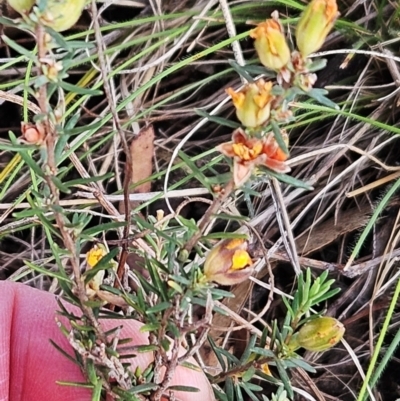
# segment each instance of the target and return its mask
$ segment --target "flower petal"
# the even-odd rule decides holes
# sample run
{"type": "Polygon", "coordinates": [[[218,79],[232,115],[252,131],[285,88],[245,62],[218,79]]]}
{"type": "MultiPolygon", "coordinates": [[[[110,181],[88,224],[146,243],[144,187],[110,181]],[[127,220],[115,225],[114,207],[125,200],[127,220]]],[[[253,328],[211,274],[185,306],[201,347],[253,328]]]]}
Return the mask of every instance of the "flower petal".
{"type": "Polygon", "coordinates": [[[235,185],[238,187],[242,186],[250,177],[254,167],[254,163],[250,162],[245,164],[241,163],[240,162],[235,160],[234,162],[233,171],[233,177],[235,185]]]}
{"type": "Polygon", "coordinates": [[[256,164],[263,165],[271,170],[276,172],[279,173],[287,173],[291,171],[291,169],[285,162],[276,160],[271,158],[265,157],[263,162],[258,163],[256,164]]]}
{"type": "Polygon", "coordinates": [[[216,146],[216,149],[221,153],[228,157],[234,157],[235,155],[234,150],[233,152],[233,147],[231,142],[227,142],[216,146]]]}

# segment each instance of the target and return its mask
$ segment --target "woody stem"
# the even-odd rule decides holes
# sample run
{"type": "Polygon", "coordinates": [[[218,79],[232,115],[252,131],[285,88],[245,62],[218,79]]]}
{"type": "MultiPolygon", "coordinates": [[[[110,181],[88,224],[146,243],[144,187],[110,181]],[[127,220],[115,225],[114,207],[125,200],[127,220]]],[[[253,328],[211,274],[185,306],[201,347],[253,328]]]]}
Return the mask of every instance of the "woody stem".
{"type": "Polygon", "coordinates": [[[214,198],[213,202],[210,206],[201,220],[200,220],[197,233],[186,243],[183,249],[189,252],[192,250],[195,245],[199,240],[203,234],[204,230],[212,218],[214,214],[216,214],[219,209],[227,198],[230,196],[233,191],[235,186],[233,178],[225,185],[223,190],[218,196],[214,198]]]}

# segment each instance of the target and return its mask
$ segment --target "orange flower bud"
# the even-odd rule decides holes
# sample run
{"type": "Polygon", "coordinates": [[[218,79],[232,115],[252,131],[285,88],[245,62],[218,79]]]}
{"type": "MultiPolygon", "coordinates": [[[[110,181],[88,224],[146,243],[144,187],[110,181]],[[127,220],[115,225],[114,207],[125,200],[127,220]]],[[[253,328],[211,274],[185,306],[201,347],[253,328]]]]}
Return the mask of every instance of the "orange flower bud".
{"type": "Polygon", "coordinates": [[[267,68],[278,71],[287,65],[290,59],[291,53],[285,38],[282,26],[277,19],[269,19],[262,23],[261,23],[254,29],[250,32],[250,36],[255,39],[254,45],[261,62],[267,68]]]}
{"type": "Polygon", "coordinates": [[[223,241],[211,250],[207,256],[204,265],[204,273],[207,279],[222,285],[234,285],[239,283],[248,278],[252,272],[252,265],[253,263],[247,251],[247,241],[243,239],[229,239],[223,241]]]}
{"type": "Polygon", "coordinates": [[[28,123],[22,122],[21,125],[22,136],[22,140],[28,144],[33,145],[40,145],[44,142],[45,136],[45,131],[43,126],[39,121],[35,124],[28,123]]]}
{"type": "Polygon", "coordinates": [[[310,54],[319,50],[323,44],[328,34],[332,28],[339,14],[336,2],[336,0],[313,0],[306,8],[301,16],[296,29],[296,40],[299,51],[303,57],[308,57],[310,54]]]}
{"type": "Polygon", "coordinates": [[[233,103],[236,109],[236,113],[239,120],[245,127],[254,128],[262,125],[266,123],[270,116],[271,107],[271,103],[274,98],[271,94],[272,82],[266,82],[260,78],[257,82],[248,84],[239,92],[235,92],[232,88],[228,88],[226,91],[232,98],[233,103]]]}
{"type": "Polygon", "coordinates": [[[314,319],[306,323],[300,328],[299,332],[294,335],[289,345],[289,348],[294,350],[301,347],[307,350],[317,352],[324,351],[336,345],[343,337],[345,330],[344,325],[336,319],[332,317],[326,316],[314,319]]]}

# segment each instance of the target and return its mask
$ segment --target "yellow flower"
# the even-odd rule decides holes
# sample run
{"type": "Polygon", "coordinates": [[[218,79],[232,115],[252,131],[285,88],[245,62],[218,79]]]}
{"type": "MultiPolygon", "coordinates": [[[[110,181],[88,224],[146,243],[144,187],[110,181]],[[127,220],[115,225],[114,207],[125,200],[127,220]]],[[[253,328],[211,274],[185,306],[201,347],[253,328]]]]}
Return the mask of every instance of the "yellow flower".
{"type": "Polygon", "coordinates": [[[234,105],[236,109],[236,113],[239,120],[245,127],[253,128],[264,125],[270,117],[271,106],[274,96],[270,94],[272,87],[272,82],[266,82],[260,78],[257,82],[248,84],[239,92],[235,92],[232,88],[228,88],[226,91],[231,97],[234,105]]]}
{"type": "MultiPolygon", "coordinates": [[[[226,156],[233,158],[233,178],[236,186],[239,187],[245,183],[250,177],[255,167],[261,165],[279,173],[286,173],[290,171],[289,167],[285,162],[289,156],[281,150],[272,133],[261,139],[255,138],[251,138],[241,129],[236,129],[232,136],[232,142],[223,143],[217,146],[217,150],[226,156]]],[[[288,137],[286,133],[282,131],[282,136],[287,145],[288,137]]]]}
{"type": "Polygon", "coordinates": [[[251,274],[253,269],[251,267],[253,263],[247,251],[247,241],[243,239],[227,239],[222,242],[211,250],[207,256],[204,265],[204,273],[208,281],[212,281],[222,285],[234,285],[239,283],[248,278],[251,274]]]}
{"type": "Polygon", "coordinates": [[[269,19],[262,23],[261,23],[254,29],[250,32],[250,36],[255,39],[254,45],[261,62],[267,68],[278,71],[285,67],[289,61],[291,53],[285,38],[282,26],[277,19],[269,19]]]}
{"type": "MultiPolygon", "coordinates": [[[[86,256],[86,260],[89,267],[89,269],[94,268],[107,253],[108,253],[104,246],[100,244],[101,245],[94,245],[94,247],[90,249],[86,256]]],[[[87,283],[86,288],[87,293],[90,298],[93,298],[96,293],[100,288],[100,286],[103,282],[105,271],[101,270],[87,283]]]]}
{"type": "Polygon", "coordinates": [[[313,0],[306,8],[301,16],[296,29],[296,40],[299,51],[304,58],[309,56],[310,54],[319,50],[323,44],[328,34],[332,28],[339,14],[336,2],[336,0],[313,0]]]}
{"type": "Polygon", "coordinates": [[[98,262],[108,253],[103,245],[94,245],[94,247],[90,249],[86,256],[86,260],[90,268],[91,268],[95,267],[98,262]]]}

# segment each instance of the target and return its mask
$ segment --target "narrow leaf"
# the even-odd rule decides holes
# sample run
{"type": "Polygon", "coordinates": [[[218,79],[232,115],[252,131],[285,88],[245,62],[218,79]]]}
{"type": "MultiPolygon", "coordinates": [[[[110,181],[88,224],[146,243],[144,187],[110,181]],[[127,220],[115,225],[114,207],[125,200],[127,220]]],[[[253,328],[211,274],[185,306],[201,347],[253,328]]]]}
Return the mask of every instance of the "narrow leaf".
{"type": "Polygon", "coordinates": [[[64,81],[61,81],[57,83],[64,89],[69,92],[70,92],[82,95],[97,96],[101,95],[104,93],[102,91],[95,89],[82,88],[82,87],[75,85],[73,85],[64,81]]]}
{"type": "Polygon", "coordinates": [[[248,71],[246,67],[247,66],[242,66],[238,64],[235,60],[229,59],[231,60],[228,60],[229,63],[234,70],[247,81],[250,83],[254,83],[254,79],[253,78],[248,71]]]}
{"type": "Polygon", "coordinates": [[[240,124],[230,120],[220,117],[212,115],[201,109],[195,109],[196,114],[204,118],[206,118],[211,122],[213,122],[219,125],[226,126],[233,129],[239,128],[241,126],[240,124]]]}

